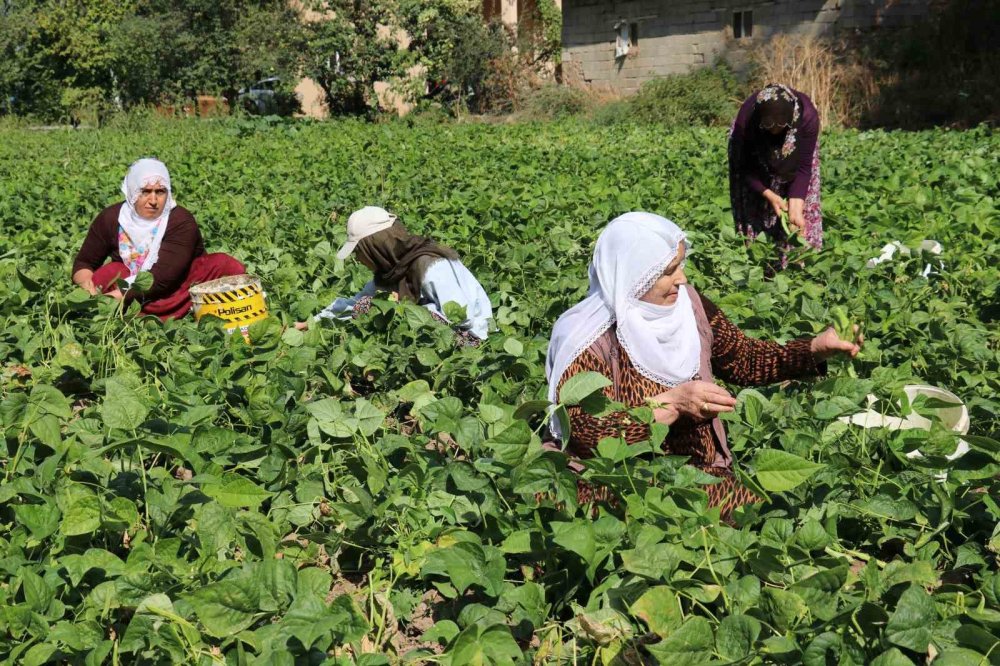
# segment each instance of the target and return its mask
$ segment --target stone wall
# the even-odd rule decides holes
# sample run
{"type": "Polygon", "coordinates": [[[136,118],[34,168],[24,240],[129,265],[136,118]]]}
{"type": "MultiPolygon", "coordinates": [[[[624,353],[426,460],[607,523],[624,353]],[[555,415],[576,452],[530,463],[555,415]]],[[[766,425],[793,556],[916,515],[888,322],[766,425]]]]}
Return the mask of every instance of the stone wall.
{"type": "Polygon", "coordinates": [[[834,36],[842,32],[887,27],[899,27],[927,14],[931,0],[563,0],[563,76],[566,83],[588,85],[624,93],[634,93],[641,84],[653,77],[687,72],[694,68],[712,64],[723,56],[738,61],[747,47],[780,33],[834,36]],[[629,25],[630,33],[637,27],[638,38],[625,57],[615,58],[616,26],[619,22],[629,25]],[[732,24],[734,11],[752,10],[753,28],[751,38],[734,39],[732,24]]]}

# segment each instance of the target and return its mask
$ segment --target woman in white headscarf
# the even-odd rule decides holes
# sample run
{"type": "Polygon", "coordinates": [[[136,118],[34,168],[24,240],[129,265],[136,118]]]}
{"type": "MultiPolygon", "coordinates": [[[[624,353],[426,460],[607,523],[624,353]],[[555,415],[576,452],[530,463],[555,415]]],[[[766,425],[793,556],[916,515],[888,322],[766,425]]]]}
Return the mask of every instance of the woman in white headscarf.
{"type": "Polygon", "coordinates": [[[126,199],[103,210],[95,219],[73,264],[72,280],[92,294],[103,293],[119,299],[141,301],[143,313],[166,319],[182,317],[192,308],[188,288],[193,284],[227,276],[243,274],[246,270],[240,262],[223,253],[206,254],[201,235],[193,215],[173,200],[169,173],[163,162],[145,157],[131,165],[120,187],[126,199]],[[116,284],[120,278],[131,286],[140,273],[148,271],[152,277],[152,286],[144,291],[131,287],[123,294],[116,284]]]}
{"type": "MultiPolygon", "coordinates": [[[[832,327],[815,338],[793,340],[784,345],[749,338],[733,325],[716,306],[689,286],[683,269],[689,244],[683,231],[667,219],[650,213],[632,212],[614,219],[599,237],[590,267],[590,290],[586,299],[563,314],[555,324],[548,351],[547,368],[550,402],[558,402],[559,391],[568,379],[584,371],[600,372],[613,382],[603,390],[606,397],[630,408],[655,403],[654,419],[671,427],[662,447],[668,453],[689,456],[689,463],[722,479],[719,483],[706,487],[712,506],[720,506],[724,518],[737,506],[755,501],[755,496],[732,477],[732,459],[719,413],[732,411],[736,400],[715,381],[715,376],[738,385],[757,385],[822,374],[825,359],[837,353],[856,355],[860,345],[840,340],[832,327]]],[[[625,411],[598,418],[577,407],[569,407],[570,427],[568,451],[581,458],[587,458],[603,437],[622,436],[630,443],[646,440],[650,434],[648,425],[633,422],[625,411]]]]}

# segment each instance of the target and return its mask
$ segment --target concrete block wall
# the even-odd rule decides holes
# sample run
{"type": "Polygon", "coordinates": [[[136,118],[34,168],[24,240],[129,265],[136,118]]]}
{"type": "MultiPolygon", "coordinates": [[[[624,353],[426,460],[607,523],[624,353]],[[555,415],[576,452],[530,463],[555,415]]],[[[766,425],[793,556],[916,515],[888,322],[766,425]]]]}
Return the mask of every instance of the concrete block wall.
{"type": "Polygon", "coordinates": [[[634,92],[645,82],[654,77],[687,72],[694,68],[712,64],[725,54],[780,33],[820,36],[834,35],[841,31],[899,27],[927,14],[931,0],[563,0],[563,72],[567,83],[582,84],[628,93],[634,92]],[[620,21],[638,24],[638,43],[625,58],[615,59],[615,24],[620,21]],[[733,11],[753,10],[753,37],[748,40],[733,40],[731,28],[733,11]]]}

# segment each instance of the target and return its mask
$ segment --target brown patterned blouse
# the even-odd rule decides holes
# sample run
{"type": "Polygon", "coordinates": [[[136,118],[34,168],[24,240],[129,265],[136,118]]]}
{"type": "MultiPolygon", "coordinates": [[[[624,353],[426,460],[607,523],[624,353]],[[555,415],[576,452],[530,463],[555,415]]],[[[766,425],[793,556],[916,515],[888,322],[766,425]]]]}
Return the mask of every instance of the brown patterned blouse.
{"type": "MultiPolygon", "coordinates": [[[[760,385],[823,374],[826,363],[818,363],[810,350],[811,339],[796,339],[784,345],[747,337],[710,300],[698,294],[712,332],[711,369],[720,379],[742,386],[760,385]]],[[[696,420],[683,416],[673,423],[663,444],[664,452],[689,456],[689,464],[722,478],[722,482],[706,488],[712,506],[722,506],[724,518],[735,507],[758,500],[751,492],[736,481],[729,465],[720,465],[718,460],[729,455],[720,456],[721,445],[710,420],[696,420]]],[[[571,436],[568,451],[581,458],[591,457],[599,441],[605,437],[623,436],[627,442],[633,443],[649,438],[649,426],[632,422],[624,411],[599,418],[589,415],[579,407],[569,407],[571,436]]],[[[608,399],[633,407],[644,405],[646,399],[669,390],[667,386],[645,377],[636,370],[627,353],[618,343],[612,327],[612,335],[606,337],[619,357],[618,382],[602,390],[608,399]]],[[[559,388],[571,377],[581,372],[596,371],[612,378],[613,371],[595,344],[570,364],[560,381],[559,388]]]]}

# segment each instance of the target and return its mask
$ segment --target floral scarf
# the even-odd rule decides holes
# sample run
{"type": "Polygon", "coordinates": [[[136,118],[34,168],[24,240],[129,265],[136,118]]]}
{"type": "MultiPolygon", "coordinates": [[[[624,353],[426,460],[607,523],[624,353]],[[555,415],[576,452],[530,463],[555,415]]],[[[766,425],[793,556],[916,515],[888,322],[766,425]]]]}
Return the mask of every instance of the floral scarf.
{"type": "Polygon", "coordinates": [[[794,178],[799,162],[797,139],[797,131],[801,115],[801,105],[795,92],[788,86],[781,84],[769,84],[758,93],[756,99],[756,110],[754,116],[755,130],[758,136],[758,157],[767,172],[775,175],[783,181],[789,181],[794,178]],[[760,127],[760,118],[769,110],[787,111],[791,108],[791,119],[784,134],[773,135],[764,128],[760,127]]]}
{"type": "Polygon", "coordinates": [[[121,189],[126,198],[119,212],[118,248],[120,257],[131,275],[125,280],[131,283],[140,271],[151,269],[158,259],[159,249],[165,234],[170,213],[176,205],[172,195],[169,172],[163,163],[155,159],[143,158],[132,164],[122,183],[121,189]],[[159,183],[167,189],[167,201],[159,217],[153,220],[148,220],[142,217],[134,207],[142,188],[159,183]]]}

